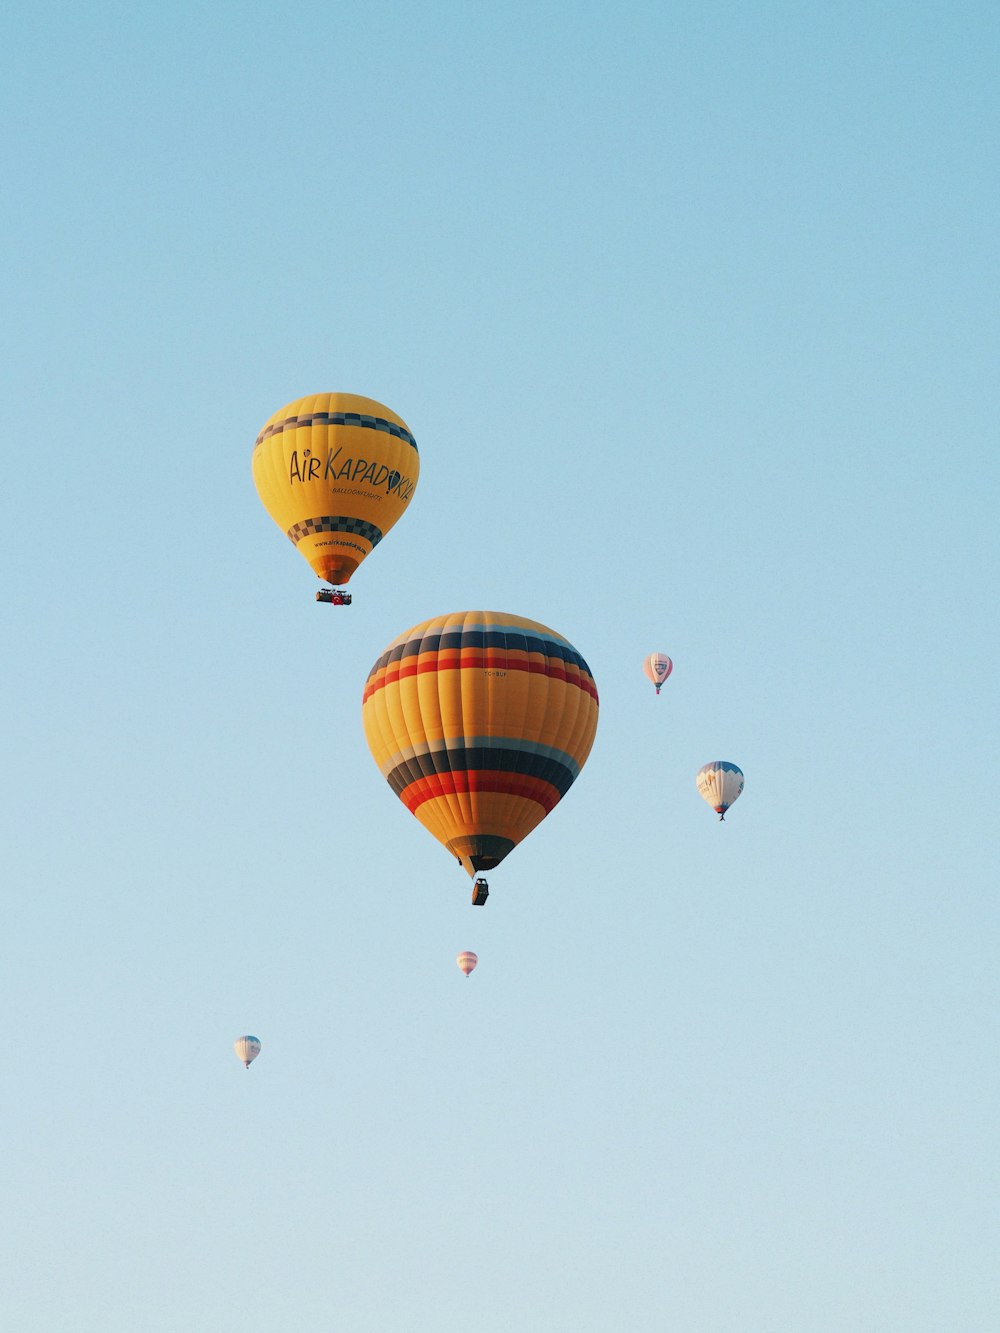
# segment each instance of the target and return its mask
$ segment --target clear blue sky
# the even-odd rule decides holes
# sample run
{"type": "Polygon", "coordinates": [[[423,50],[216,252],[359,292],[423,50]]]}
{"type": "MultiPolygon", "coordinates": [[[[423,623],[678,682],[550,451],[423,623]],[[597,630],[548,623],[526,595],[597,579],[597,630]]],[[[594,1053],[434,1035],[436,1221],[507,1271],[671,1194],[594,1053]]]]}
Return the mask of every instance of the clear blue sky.
{"type": "Polygon", "coordinates": [[[991,4],[515,4],[25,6],[0,29],[3,187],[4,583],[0,1144],[0,1324],[21,1333],[458,1333],[845,1333],[993,1333],[1000,1307],[996,788],[998,10],[991,4]],[[360,724],[361,687],[374,658],[397,633],[428,616],[476,606],[528,615],[567,635],[592,665],[603,703],[593,756],[567,799],[495,874],[487,908],[470,908],[468,880],[395,798],[369,759],[360,724]],[[296,396],[330,388],[374,396],[404,416],[421,446],[421,483],[404,519],[356,576],[349,612],[314,605],[315,578],[261,509],[250,478],[251,443],[268,415],[296,396]],[[741,764],[747,790],[723,826],[696,796],[694,773],[715,757],[741,764]],[[654,648],[677,664],[659,700],[639,669],[654,648]],[[243,1031],[264,1043],[248,1074],[230,1048],[243,1031]],[[466,947],[482,959],[467,981],[452,960],[466,947]]]}

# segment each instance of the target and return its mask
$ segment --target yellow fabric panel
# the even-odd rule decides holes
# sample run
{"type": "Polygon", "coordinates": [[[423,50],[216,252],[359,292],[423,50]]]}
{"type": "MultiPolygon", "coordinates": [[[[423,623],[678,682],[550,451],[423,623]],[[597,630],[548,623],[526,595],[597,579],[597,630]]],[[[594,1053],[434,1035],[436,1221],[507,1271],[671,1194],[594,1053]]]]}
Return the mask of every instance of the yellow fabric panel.
{"type": "Polygon", "coordinates": [[[466,817],[457,814],[451,797],[439,797],[424,801],[413,813],[422,825],[444,846],[450,850],[450,843],[465,836],[470,837],[485,832],[507,838],[516,845],[526,837],[546,816],[546,809],[536,802],[528,802],[523,798],[495,793],[477,792],[475,796],[475,805],[470,802],[466,817]]]}

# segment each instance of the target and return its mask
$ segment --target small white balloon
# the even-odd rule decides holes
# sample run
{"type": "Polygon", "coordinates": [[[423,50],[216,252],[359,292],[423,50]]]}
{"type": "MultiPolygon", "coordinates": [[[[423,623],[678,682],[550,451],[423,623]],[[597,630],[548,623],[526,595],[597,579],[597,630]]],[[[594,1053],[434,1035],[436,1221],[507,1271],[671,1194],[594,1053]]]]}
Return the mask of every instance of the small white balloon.
{"type": "Polygon", "coordinates": [[[712,761],[701,768],[696,777],[696,783],[699,794],[720,815],[720,820],[724,819],[726,812],[739,796],[744,789],[744,776],[739,767],[728,761],[712,761]]]}
{"type": "Polygon", "coordinates": [[[243,1063],[245,1067],[249,1068],[250,1064],[259,1054],[261,1050],[261,1043],[255,1036],[245,1035],[238,1038],[234,1043],[234,1049],[238,1057],[243,1063]]]}
{"type": "Polygon", "coordinates": [[[655,685],[657,696],[660,692],[661,688],[671,673],[673,666],[672,660],[666,654],[653,652],[643,661],[643,670],[648,679],[655,685]]]}

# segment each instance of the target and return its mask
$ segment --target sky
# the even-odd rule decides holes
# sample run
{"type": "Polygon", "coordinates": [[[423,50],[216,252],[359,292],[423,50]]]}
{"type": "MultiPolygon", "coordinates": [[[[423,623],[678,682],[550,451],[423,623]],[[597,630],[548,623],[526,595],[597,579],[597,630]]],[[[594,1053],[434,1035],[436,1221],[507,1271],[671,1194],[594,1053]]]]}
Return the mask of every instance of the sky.
{"type": "Polygon", "coordinates": [[[991,754],[997,750],[998,11],[988,3],[534,4],[41,4],[8,13],[1,26],[4,470],[0,501],[4,581],[0,1145],[0,1323],[27,1333],[269,1333],[273,1330],[710,1333],[994,1331],[1000,1297],[997,861],[991,754]],[[602,700],[595,749],[568,796],[493,875],[487,907],[470,907],[468,878],[392,794],[367,752],[359,714],[366,673],[390,640],[427,617],[476,607],[532,617],[567,637],[590,663],[602,700]],[[403,416],[420,445],[421,481],[404,517],[354,577],[349,610],[316,606],[314,575],[261,508],[250,475],[251,446],[266,418],[296,397],[329,389],[369,395],[403,416]],[[696,795],[694,773],[717,757],[740,764],[747,788],[723,825],[696,795]],[[640,667],[655,649],[676,663],[659,699],[640,667]],[[250,1031],[264,1048],[245,1072],[231,1042],[250,1031]],[[481,958],[468,980],[453,961],[466,948],[481,958]]]}

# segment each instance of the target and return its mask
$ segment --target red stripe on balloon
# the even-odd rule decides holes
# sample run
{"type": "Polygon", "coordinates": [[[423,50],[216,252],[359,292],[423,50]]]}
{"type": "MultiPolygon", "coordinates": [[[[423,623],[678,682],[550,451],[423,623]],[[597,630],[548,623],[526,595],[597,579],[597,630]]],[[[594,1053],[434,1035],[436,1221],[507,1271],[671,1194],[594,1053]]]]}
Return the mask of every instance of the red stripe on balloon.
{"type": "Polygon", "coordinates": [[[363,696],[364,703],[381,688],[416,675],[451,669],[486,669],[525,672],[529,674],[539,674],[577,686],[598,702],[597,690],[591,678],[580,673],[570,674],[562,662],[512,661],[509,654],[501,650],[466,650],[460,653],[447,650],[443,652],[430,652],[400,663],[392,663],[385,668],[384,675],[368,681],[363,696]]]}
{"type": "Polygon", "coordinates": [[[412,813],[427,800],[459,793],[495,793],[529,798],[542,805],[547,815],[560,800],[560,794],[554,786],[541,780],[522,775],[483,770],[436,774],[413,781],[400,794],[400,798],[412,813]]]}

